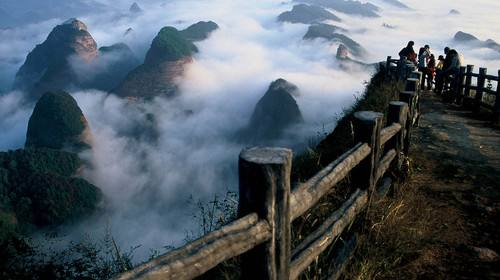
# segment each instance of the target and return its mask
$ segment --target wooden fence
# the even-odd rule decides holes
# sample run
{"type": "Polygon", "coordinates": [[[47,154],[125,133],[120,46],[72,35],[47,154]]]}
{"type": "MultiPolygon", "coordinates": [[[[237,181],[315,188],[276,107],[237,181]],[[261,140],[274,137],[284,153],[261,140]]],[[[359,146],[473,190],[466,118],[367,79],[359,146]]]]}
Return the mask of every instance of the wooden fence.
{"type": "MultiPolygon", "coordinates": [[[[499,80],[500,74],[500,70],[497,70],[496,76],[488,74],[487,68],[479,68],[478,73],[474,73],[475,65],[469,65],[465,66],[462,66],[457,74],[452,76],[451,82],[445,84],[444,90],[446,91],[451,100],[457,103],[466,106],[472,105],[473,111],[478,114],[482,108],[490,109],[493,113],[492,121],[495,125],[500,126],[500,84],[499,80]],[[492,82],[496,82],[496,88],[494,88],[492,82]]],[[[401,70],[401,62],[397,59],[393,59],[389,56],[387,59],[387,69],[399,76],[405,75],[404,71],[401,70]]]]}
{"type": "Polygon", "coordinates": [[[479,68],[479,73],[474,73],[474,65],[468,65],[465,67],[461,67],[459,72],[454,81],[450,90],[455,97],[455,101],[460,104],[468,104],[463,100],[472,100],[474,111],[478,113],[481,109],[483,107],[493,111],[493,120],[495,124],[500,125],[500,85],[499,80],[500,74],[500,70],[497,71],[497,76],[487,74],[487,68],[479,68]],[[487,102],[484,100],[488,97],[494,96],[494,101],[487,102]],[[491,83],[486,82],[497,82],[496,89],[494,89],[491,83]]]}
{"type": "MultiPolygon", "coordinates": [[[[391,101],[387,117],[387,123],[384,128],[382,113],[368,111],[356,112],[354,116],[354,134],[357,144],[311,178],[291,189],[290,177],[292,162],[292,151],[284,148],[254,148],[244,149],[239,156],[239,218],[231,223],[175,250],[154,259],[116,277],[118,279],[191,279],[202,275],[222,262],[241,255],[241,279],[266,279],[281,280],[298,278],[318,256],[328,248],[368,205],[372,197],[378,191],[388,189],[392,183],[391,179],[384,176],[390,168],[400,169],[409,150],[411,129],[413,124],[418,121],[419,109],[419,78],[421,74],[413,68],[405,69],[408,74],[405,89],[400,95],[400,101],[391,101]],[[357,188],[344,203],[325,220],[323,224],[307,237],[295,248],[291,248],[291,223],[312,208],[343,179],[352,173],[353,183],[357,188]]],[[[341,274],[354,250],[356,238],[352,238],[340,250],[345,257],[338,258],[334,271],[331,271],[331,277],[336,278],[341,274]]],[[[387,75],[396,75],[390,68],[387,75]]]]}

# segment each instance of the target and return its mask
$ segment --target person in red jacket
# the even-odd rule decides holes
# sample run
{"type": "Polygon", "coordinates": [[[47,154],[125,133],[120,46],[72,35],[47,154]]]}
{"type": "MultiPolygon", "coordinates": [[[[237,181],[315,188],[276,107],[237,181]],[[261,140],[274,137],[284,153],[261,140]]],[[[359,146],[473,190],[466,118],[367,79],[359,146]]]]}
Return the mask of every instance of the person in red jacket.
{"type": "Polygon", "coordinates": [[[432,88],[432,84],[434,79],[434,77],[436,74],[436,60],[434,54],[431,54],[429,58],[429,60],[427,64],[426,70],[428,74],[427,79],[427,89],[429,92],[432,88]]]}

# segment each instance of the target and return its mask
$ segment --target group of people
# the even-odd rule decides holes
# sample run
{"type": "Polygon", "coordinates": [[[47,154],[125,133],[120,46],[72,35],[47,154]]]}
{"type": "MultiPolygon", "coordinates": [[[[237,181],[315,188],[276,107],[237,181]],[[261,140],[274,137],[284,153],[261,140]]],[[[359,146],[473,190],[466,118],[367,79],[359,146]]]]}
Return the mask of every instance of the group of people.
{"type": "Polygon", "coordinates": [[[458,74],[463,63],[463,57],[455,50],[448,47],[444,48],[444,56],[440,55],[436,61],[435,55],[431,53],[430,46],[426,45],[420,48],[418,55],[414,50],[414,42],[410,41],[405,48],[402,49],[399,53],[401,60],[406,60],[414,63],[422,74],[421,89],[431,90],[435,79],[435,85],[434,92],[441,94],[445,84],[453,82],[452,78],[458,74]]]}

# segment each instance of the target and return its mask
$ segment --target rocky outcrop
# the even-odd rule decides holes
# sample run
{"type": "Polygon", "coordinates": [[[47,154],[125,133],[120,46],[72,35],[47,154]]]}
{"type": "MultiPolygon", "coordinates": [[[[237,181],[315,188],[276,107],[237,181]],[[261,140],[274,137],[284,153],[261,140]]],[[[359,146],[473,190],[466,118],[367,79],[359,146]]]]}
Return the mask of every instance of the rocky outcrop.
{"type": "Polygon", "coordinates": [[[306,0],[302,2],[304,2],[327,8],[333,9],[346,14],[362,16],[367,17],[381,17],[377,12],[380,10],[377,6],[370,3],[363,3],[359,1],[343,0],[306,0]]]}
{"type": "Polygon", "coordinates": [[[140,6],[135,2],[130,6],[129,11],[130,13],[135,14],[139,14],[143,12],[142,8],[140,8],[140,6]]]}
{"type": "Polygon", "coordinates": [[[339,59],[345,59],[349,58],[349,51],[347,47],[342,44],[340,44],[337,50],[336,58],[339,59]]]}
{"type": "Polygon", "coordinates": [[[479,39],[471,34],[460,31],[456,33],[454,37],[454,40],[460,42],[475,42],[479,41],[479,39]]]}
{"type": "Polygon", "coordinates": [[[345,71],[361,70],[359,69],[366,70],[375,69],[376,65],[377,66],[376,62],[375,64],[368,64],[351,58],[350,55],[349,50],[345,45],[341,44],[340,44],[337,50],[336,58],[339,62],[339,67],[345,71]]]}
{"type": "Polygon", "coordinates": [[[78,83],[77,75],[70,64],[69,58],[76,58],[82,63],[87,63],[93,61],[97,56],[97,45],[84,23],[76,19],[70,19],[64,23],[55,27],[42,44],[36,46],[34,50],[29,53],[24,63],[16,74],[14,88],[27,91],[34,100],[38,99],[44,92],[52,90],[64,89],[78,83]]]}
{"type": "Polygon", "coordinates": [[[211,33],[219,28],[219,27],[215,22],[211,21],[201,21],[197,23],[196,23],[181,31],[180,30],[180,34],[187,40],[192,41],[199,41],[207,39],[211,33]]]}
{"type": "Polygon", "coordinates": [[[460,15],[461,14],[458,10],[454,9],[451,9],[449,12],[450,15],[460,15]]]}
{"type": "Polygon", "coordinates": [[[173,27],[163,27],[153,41],[150,48],[147,53],[144,63],[130,72],[124,80],[113,92],[122,97],[133,97],[150,98],[161,95],[166,96],[172,96],[176,94],[177,90],[177,78],[183,75],[184,66],[192,61],[192,56],[197,50],[196,46],[190,41],[186,39],[178,30],[173,27]]]}
{"type": "Polygon", "coordinates": [[[298,4],[293,7],[291,11],[284,12],[278,16],[278,21],[284,22],[299,23],[308,24],[317,23],[321,22],[325,20],[331,20],[340,22],[342,20],[324,8],[312,5],[298,4]]]}
{"type": "Polygon", "coordinates": [[[328,40],[328,41],[342,44],[349,49],[350,53],[358,57],[362,57],[365,55],[366,51],[360,44],[345,35],[337,32],[346,32],[346,30],[338,27],[326,24],[316,24],[310,26],[307,32],[302,39],[306,40],[310,40],[320,38],[328,40]]]}
{"type": "Polygon", "coordinates": [[[247,127],[240,133],[239,137],[243,142],[251,144],[265,144],[280,138],[285,130],[293,125],[303,122],[303,118],[300,110],[293,96],[298,93],[298,88],[292,84],[283,79],[279,79],[271,83],[266,93],[258,102],[251,117],[250,121],[247,127]]]}
{"type": "Polygon", "coordinates": [[[25,148],[48,148],[78,152],[86,148],[90,147],[90,131],[87,121],[77,103],[72,96],[65,92],[47,92],[39,99],[29,120],[25,148]]]}
{"type": "Polygon", "coordinates": [[[126,29],[123,35],[123,37],[128,37],[132,36],[134,32],[133,28],[130,28],[130,27],[126,29]]]}
{"type": "Polygon", "coordinates": [[[455,34],[454,39],[456,42],[461,43],[467,44],[474,47],[483,48],[487,48],[500,52],[500,44],[499,44],[495,41],[491,39],[486,39],[488,40],[483,41],[474,36],[474,35],[460,31],[455,34]]]}

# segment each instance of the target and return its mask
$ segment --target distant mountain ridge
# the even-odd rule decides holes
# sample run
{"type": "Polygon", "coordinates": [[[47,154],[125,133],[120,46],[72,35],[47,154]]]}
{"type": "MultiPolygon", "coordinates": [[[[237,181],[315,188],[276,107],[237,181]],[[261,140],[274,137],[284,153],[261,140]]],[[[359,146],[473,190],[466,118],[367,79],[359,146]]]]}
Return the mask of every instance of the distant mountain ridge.
{"type": "Polygon", "coordinates": [[[345,0],[302,0],[298,2],[301,2],[311,4],[328,8],[347,14],[368,17],[381,17],[378,13],[381,9],[377,6],[368,2],[364,3],[359,1],[345,0]]]}
{"type": "Polygon", "coordinates": [[[31,100],[36,100],[44,93],[49,91],[66,90],[77,88],[93,88],[108,91],[116,87],[125,76],[140,63],[127,45],[119,43],[97,49],[97,44],[88,30],[86,25],[77,19],[69,19],[52,30],[44,42],[38,45],[28,54],[24,63],[17,73],[13,88],[28,92],[31,100]]]}
{"type": "Polygon", "coordinates": [[[292,10],[281,13],[278,17],[278,21],[284,22],[309,24],[314,23],[318,23],[325,20],[331,20],[340,22],[341,20],[340,18],[323,8],[315,5],[298,4],[293,6],[292,10]]]}
{"type": "Polygon", "coordinates": [[[487,48],[500,52],[500,44],[499,44],[495,41],[491,39],[486,39],[488,40],[483,41],[474,36],[474,35],[460,31],[458,31],[454,36],[454,40],[457,42],[471,44],[477,47],[486,48],[487,48]]]}
{"type": "Polygon", "coordinates": [[[181,31],[169,26],[162,28],[153,40],[151,46],[146,55],[144,63],[130,72],[123,81],[113,92],[119,96],[126,97],[152,98],[156,96],[164,96],[171,97],[177,94],[178,90],[177,83],[177,79],[183,75],[185,65],[191,63],[194,55],[198,50],[193,42],[206,39],[214,31],[219,27],[216,23],[210,21],[206,22],[199,22],[181,31]]]}
{"type": "Polygon", "coordinates": [[[335,42],[340,43],[347,47],[352,54],[358,57],[362,57],[366,54],[366,50],[357,42],[345,35],[337,32],[345,32],[348,30],[335,26],[322,23],[320,24],[316,24],[309,26],[307,33],[303,37],[304,40],[310,40],[320,38],[325,39],[331,42],[335,42]]]}

